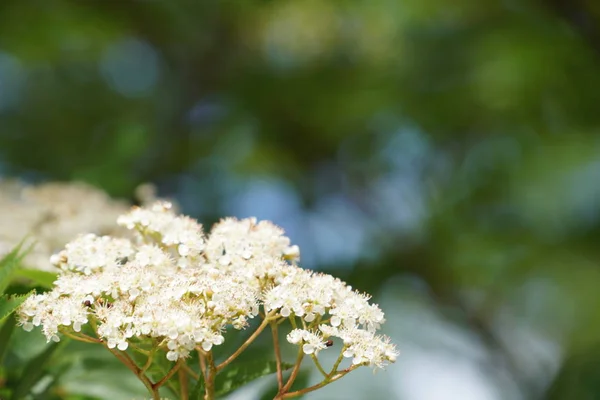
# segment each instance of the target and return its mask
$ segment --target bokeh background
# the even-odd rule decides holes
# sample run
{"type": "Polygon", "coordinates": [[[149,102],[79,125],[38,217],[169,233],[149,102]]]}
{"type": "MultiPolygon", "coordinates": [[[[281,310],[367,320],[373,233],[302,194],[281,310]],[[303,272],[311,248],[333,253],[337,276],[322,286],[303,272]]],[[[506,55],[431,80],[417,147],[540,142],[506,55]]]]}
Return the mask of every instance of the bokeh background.
{"type": "MultiPolygon", "coordinates": [[[[5,1],[0,2],[0,174],[27,182],[82,181],[97,186],[114,197],[134,201],[134,190],[140,183],[156,183],[159,195],[175,198],[183,211],[209,226],[223,216],[254,216],[279,223],[302,250],[302,266],[338,275],[358,289],[372,293],[387,314],[385,329],[403,352],[396,364],[373,376],[368,368],[311,395],[307,399],[493,400],[508,399],[600,399],[600,27],[600,3],[590,0],[518,0],[224,1],[5,1]]],[[[104,380],[106,398],[115,398],[114,376],[97,373],[94,380],[104,380]]],[[[64,393],[91,391],[71,374],[64,393]]],[[[237,399],[258,399],[257,385],[231,396],[237,399]]]]}

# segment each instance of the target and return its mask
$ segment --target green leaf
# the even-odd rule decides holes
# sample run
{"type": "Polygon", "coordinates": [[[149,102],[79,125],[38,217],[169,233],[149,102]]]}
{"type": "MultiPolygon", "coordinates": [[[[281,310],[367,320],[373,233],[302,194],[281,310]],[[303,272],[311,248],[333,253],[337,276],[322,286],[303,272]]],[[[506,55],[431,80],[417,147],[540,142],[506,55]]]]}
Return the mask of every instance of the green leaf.
{"type": "Polygon", "coordinates": [[[8,295],[4,295],[0,296],[0,324],[14,311],[25,301],[30,294],[31,293],[23,295],[14,295],[10,296],[8,295]]]}
{"type": "Polygon", "coordinates": [[[56,273],[45,271],[30,269],[19,268],[14,272],[17,277],[25,278],[43,287],[48,289],[52,288],[55,281],[57,277],[56,273]]]}
{"type": "Polygon", "coordinates": [[[0,366],[4,358],[5,353],[8,348],[8,343],[16,325],[16,320],[13,314],[5,321],[0,330],[0,366]]]}
{"type": "Polygon", "coordinates": [[[0,294],[3,293],[8,286],[12,277],[13,272],[16,270],[24,256],[27,254],[31,247],[30,247],[25,251],[21,251],[24,241],[21,241],[12,251],[5,255],[3,259],[0,262],[0,294]]]}
{"type": "Polygon", "coordinates": [[[191,392],[189,398],[192,400],[203,400],[204,398],[204,379],[201,373],[197,382],[191,392]]]}
{"type": "MultiPolygon", "coordinates": [[[[216,377],[215,388],[215,394],[218,396],[222,396],[252,381],[267,375],[275,373],[277,370],[276,361],[251,361],[236,364],[232,367],[228,368],[216,377]]],[[[283,370],[291,369],[294,366],[290,364],[284,363],[282,366],[283,370]]]]}
{"type": "Polygon", "coordinates": [[[43,374],[43,369],[48,361],[56,350],[65,342],[61,342],[55,343],[53,342],[40,354],[29,361],[25,367],[20,380],[12,393],[11,400],[23,399],[43,374]]]}
{"type": "MultiPolygon", "coordinates": [[[[133,374],[115,357],[102,346],[96,346],[73,340],[69,340],[66,346],[60,352],[55,354],[46,370],[49,376],[54,376],[58,380],[57,385],[62,393],[69,394],[60,397],[61,399],[75,400],[138,399],[150,399],[147,390],[137,377],[133,374]],[[57,377],[57,371],[64,367],[66,371],[57,377]]],[[[164,398],[174,399],[179,398],[168,395],[164,398]]],[[[34,400],[51,400],[39,397],[34,400]]],[[[58,400],[55,395],[52,399],[58,400]]]]}
{"type": "MultiPolygon", "coordinates": [[[[167,357],[161,357],[157,354],[155,357],[153,362],[146,374],[155,381],[162,379],[168,372],[172,368],[172,363],[165,358],[167,357]]],[[[171,379],[162,387],[162,390],[170,391],[173,399],[179,397],[178,392],[177,393],[179,383],[175,380],[171,379]]]]}

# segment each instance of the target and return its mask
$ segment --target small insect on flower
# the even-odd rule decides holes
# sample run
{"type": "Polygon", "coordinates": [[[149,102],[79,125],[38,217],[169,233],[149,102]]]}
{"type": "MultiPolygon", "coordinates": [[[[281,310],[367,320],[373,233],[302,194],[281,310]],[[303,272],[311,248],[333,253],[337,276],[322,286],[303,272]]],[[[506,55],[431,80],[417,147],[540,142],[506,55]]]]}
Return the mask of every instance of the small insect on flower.
{"type": "Polygon", "coordinates": [[[325,346],[328,347],[329,347],[333,346],[333,340],[329,339],[331,340],[327,340],[325,343],[325,346]]]}

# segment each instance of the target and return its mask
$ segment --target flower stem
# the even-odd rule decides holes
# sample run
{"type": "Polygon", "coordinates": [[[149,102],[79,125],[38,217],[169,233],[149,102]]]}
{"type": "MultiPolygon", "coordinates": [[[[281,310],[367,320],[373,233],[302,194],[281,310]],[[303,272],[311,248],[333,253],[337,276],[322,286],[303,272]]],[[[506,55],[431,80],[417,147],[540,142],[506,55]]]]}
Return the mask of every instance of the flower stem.
{"type": "Polygon", "coordinates": [[[275,353],[276,361],[277,372],[278,390],[281,390],[283,386],[283,377],[281,361],[281,356],[279,343],[278,332],[278,324],[273,320],[270,324],[272,333],[275,353]]]}
{"type": "Polygon", "coordinates": [[[361,365],[354,365],[342,371],[337,371],[334,375],[329,378],[324,379],[322,382],[306,388],[292,392],[286,393],[281,394],[273,400],[280,400],[287,399],[300,396],[307,393],[317,390],[341,378],[361,365]]]}
{"type": "Polygon", "coordinates": [[[212,352],[208,351],[206,358],[208,363],[207,370],[205,377],[205,395],[204,400],[215,400],[215,378],[217,373],[217,369],[215,366],[214,360],[212,352]]]}
{"type": "Polygon", "coordinates": [[[153,349],[149,351],[142,348],[132,343],[129,343],[129,346],[134,350],[140,353],[141,354],[148,356],[150,356],[151,352],[155,351],[154,350],[154,347],[153,349]]]}
{"type": "Polygon", "coordinates": [[[80,333],[79,334],[71,333],[65,330],[61,330],[61,333],[75,340],[88,343],[102,343],[102,340],[80,333]]]}
{"type": "Polygon", "coordinates": [[[178,372],[179,381],[180,385],[180,399],[182,400],[186,400],[189,398],[188,387],[189,379],[185,369],[187,366],[184,362],[181,369],[178,372]]]}
{"type": "Polygon", "coordinates": [[[265,316],[262,323],[256,330],[233,354],[215,368],[217,372],[224,368],[233,361],[254,341],[266,327],[270,322],[273,317],[276,313],[276,310],[273,310],[265,316]]]}
{"type": "Polygon", "coordinates": [[[327,374],[321,365],[318,359],[315,355],[316,354],[311,354],[311,357],[316,366],[319,371],[326,379],[330,377],[329,374],[327,374]]]}
{"type": "Polygon", "coordinates": [[[203,351],[199,349],[197,350],[199,359],[199,364],[200,370],[203,376],[205,381],[206,381],[207,375],[206,377],[207,371],[206,360],[206,356],[205,356],[203,351]]]}
{"type": "Polygon", "coordinates": [[[294,382],[299,372],[302,361],[304,356],[304,352],[303,351],[302,346],[300,346],[295,364],[291,374],[287,382],[281,390],[279,391],[280,395],[284,394],[285,393],[290,389],[294,382]]]}
{"type": "Polygon", "coordinates": [[[196,380],[200,379],[200,375],[195,372],[191,367],[186,364],[183,364],[182,366],[182,370],[184,371],[195,380],[198,381],[196,380]]]}
{"type": "Polygon", "coordinates": [[[334,375],[337,371],[337,369],[339,365],[342,361],[344,357],[343,355],[344,351],[344,349],[342,349],[338,358],[332,368],[328,375],[330,377],[334,375]]]}
{"type": "Polygon", "coordinates": [[[153,389],[157,390],[169,380],[180,368],[185,361],[182,357],[178,361],[167,373],[162,379],[152,385],[153,389]]]}
{"type": "Polygon", "coordinates": [[[152,383],[149,379],[137,366],[133,361],[126,353],[115,350],[110,348],[103,342],[106,348],[114,355],[129,369],[135,374],[146,387],[152,396],[153,400],[161,400],[157,389],[154,388],[152,383]]]}
{"type": "Polygon", "coordinates": [[[154,354],[155,351],[153,349],[149,354],[146,362],[142,368],[141,369],[141,373],[145,374],[145,373],[152,363],[154,354]]]}

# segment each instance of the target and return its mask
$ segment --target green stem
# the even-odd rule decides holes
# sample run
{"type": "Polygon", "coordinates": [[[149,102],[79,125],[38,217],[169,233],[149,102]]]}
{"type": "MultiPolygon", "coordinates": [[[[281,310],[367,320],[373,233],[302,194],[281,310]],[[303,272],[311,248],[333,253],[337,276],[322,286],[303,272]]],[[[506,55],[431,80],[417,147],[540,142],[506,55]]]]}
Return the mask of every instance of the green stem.
{"type": "Polygon", "coordinates": [[[141,369],[141,373],[145,374],[145,373],[151,365],[153,360],[153,357],[155,353],[155,349],[153,349],[148,355],[147,361],[141,369]]]}
{"type": "Polygon", "coordinates": [[[345,350],[345,346],[341,351],[339,356],[332,368],[328,375],[326,376],[330,377],[334,375],[337,371],[337,369],[339,365],[342,361],[344,357],[343,354],[345,350]]]}
{"type": "Polygon", "coordinates": [[[140,347],[132,343],[129,343],[129,346],[134,350],[144,355],[149,356],[155,351],[155,348],[152,348],[150,351],[143,349],[140,347]]]}
{"type": "Polygon", "coordinates": [[[326,379],[330,377],[329,374],[327,374],[321,365],[318,359],[315,354],[311,354],[311,357],[317,368],[324,377],[326,379]]]}

